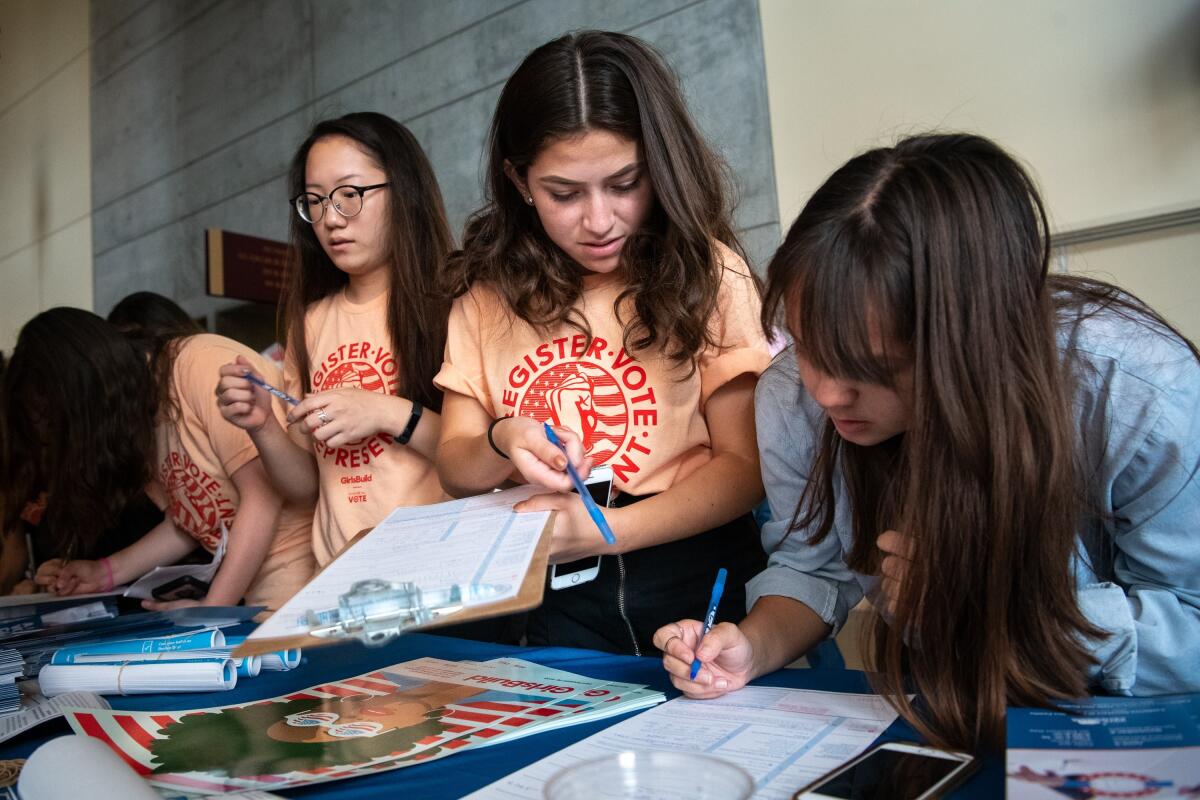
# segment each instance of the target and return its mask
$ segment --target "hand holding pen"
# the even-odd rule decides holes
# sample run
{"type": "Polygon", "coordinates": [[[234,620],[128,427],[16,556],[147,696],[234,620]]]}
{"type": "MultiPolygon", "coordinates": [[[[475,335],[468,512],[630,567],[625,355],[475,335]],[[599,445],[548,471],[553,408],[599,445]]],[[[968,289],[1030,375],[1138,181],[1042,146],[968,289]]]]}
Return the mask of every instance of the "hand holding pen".
{"type": "Polygon", "coordinates": [[[223,365],[219,371],[220,378],[215,392],[220,413],[230,423],[252,433],[258,431],[274,417],[272,394],[294,405],[298,401],[268,384],[253,371],[253,365],[244,357],[238,356],[235,362],[223,365]],[[258,387],[265,389],[259,392],[258,387]]]}
{"type": "MultiPolygon", "coordinates": [[[[596,525],[599,531],[608,545],[616,545],[616,539],[603,514],[593,499],[580,476],[571,463],[567,459],[566,470],[587,511],[588,515],[596,525]]],[[[547,439],[556,446],[565,449],[554,430],[548,423],[544,423],[547,439]]]]}

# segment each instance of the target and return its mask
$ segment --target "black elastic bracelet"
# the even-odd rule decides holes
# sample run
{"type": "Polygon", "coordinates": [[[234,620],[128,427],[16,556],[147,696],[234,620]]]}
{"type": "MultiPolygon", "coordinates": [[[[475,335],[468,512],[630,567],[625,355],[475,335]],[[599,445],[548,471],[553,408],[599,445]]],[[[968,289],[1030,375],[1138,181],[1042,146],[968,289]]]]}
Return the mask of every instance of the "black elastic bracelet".
{"type": "Polygon", "coordinates": [[[493,420],[490,424],[487,430],[487,440],[494,452],[506,460],[510,457],[500,449],[495,442],[493,436],[493,431],[497,424],[508,417],[500,417],[493,420]]]}
{"type": "Polygon", "coordinates": [[[412,400],[412,411],[409,419],[404,429],[399,435],[393,437],[395,443],[402,445],[408,444],[418,424],[423,412],[423,405],[418,401],[412,400]]]}

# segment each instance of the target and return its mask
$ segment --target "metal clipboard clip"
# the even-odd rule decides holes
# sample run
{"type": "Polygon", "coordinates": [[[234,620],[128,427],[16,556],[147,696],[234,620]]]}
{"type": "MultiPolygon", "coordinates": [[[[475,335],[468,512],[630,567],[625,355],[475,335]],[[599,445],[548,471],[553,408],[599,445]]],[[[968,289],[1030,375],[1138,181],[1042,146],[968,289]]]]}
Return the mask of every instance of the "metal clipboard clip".
{"type": "Polygon", "coordinates": [[[356,638],[369,647],[380,646],[410,629],[453,614],[474,603],[497,598],[507,591],[509,587],[487,584],[469,585],[465,591],[456,584],[446,589],[423,591],[413,582],[395,583],[378,579],[354,582],[348,592],[340,596],[338,608],[320,612],[308,611],[306,617],[310,635],[322,638],[356,638]]]}

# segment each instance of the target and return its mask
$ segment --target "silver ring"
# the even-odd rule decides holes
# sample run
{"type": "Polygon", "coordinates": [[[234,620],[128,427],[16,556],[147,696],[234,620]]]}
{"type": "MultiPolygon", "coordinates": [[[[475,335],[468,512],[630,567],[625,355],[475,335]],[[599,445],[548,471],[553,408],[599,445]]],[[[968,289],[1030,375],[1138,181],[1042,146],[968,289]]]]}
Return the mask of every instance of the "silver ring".
{"type": "Polygon", "coordinates": [[[317,416],[320,421],[321,426],[325,426],[331,422],[331,418],[327,414],[324,408],[317,410],[317,416]]]}

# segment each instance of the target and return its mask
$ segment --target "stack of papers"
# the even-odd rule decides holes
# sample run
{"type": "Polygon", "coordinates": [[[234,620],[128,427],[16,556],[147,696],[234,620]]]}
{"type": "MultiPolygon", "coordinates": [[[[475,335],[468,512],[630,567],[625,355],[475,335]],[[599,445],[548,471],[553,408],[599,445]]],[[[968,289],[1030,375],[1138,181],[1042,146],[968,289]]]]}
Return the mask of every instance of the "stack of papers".
{"type": "Polygon", "coordinates": [[[598,680],[512,658],[478,662],[423,658],[265,701],[195,710],[152,712],[77,710],[66,715],[75,732],[105,739],[137,771],[157,787],[194,793],[217,793],[267,788],[275,790],[390,770],[545,731],[637,710],[662,702],[665,696],[643,686],[598,680]]]}
{"type": "Polygon", "coordinates": [[[864,750],[896,719],[897,713],[878,695],[811,691],[764,687],[747,687],[716,699],[699,701],[680,698],[623,721],[467,796],[471,800],[541,800],[545,783],[559,771],[588,760],[628,750],[703,753],[732,762],[749,773],[756,783],[754,797],[763,800],[790,800],[796,789],[842,764],[864,750]]]}
{"type": "Polygon", "coordinates": [[[22,676],[24,668],[24,661],[19,652],[11,649],[0,649],[0,715],[9,714],[19,711],[20,707],[20,695],[15,682],[22,676]]]}

